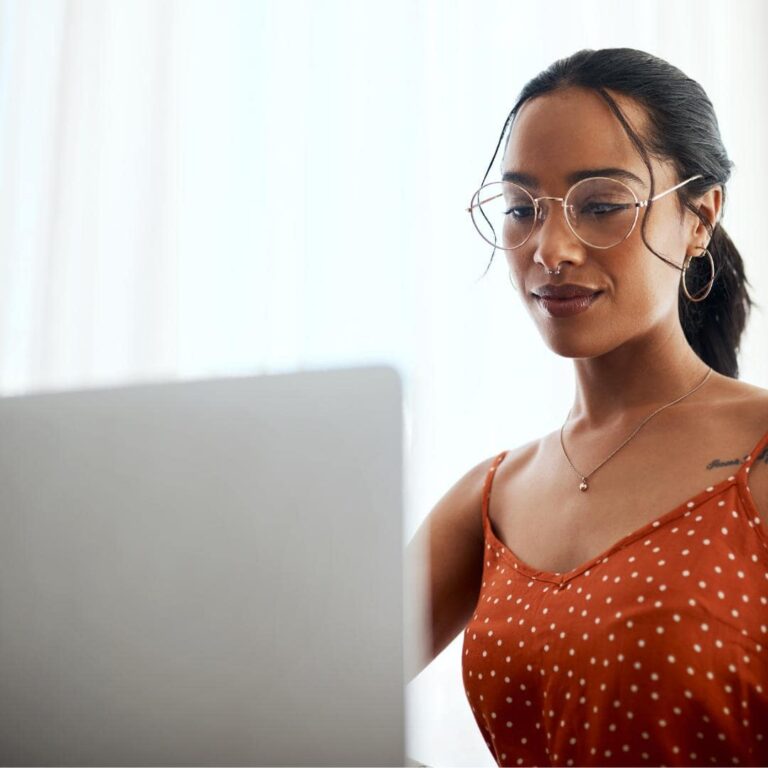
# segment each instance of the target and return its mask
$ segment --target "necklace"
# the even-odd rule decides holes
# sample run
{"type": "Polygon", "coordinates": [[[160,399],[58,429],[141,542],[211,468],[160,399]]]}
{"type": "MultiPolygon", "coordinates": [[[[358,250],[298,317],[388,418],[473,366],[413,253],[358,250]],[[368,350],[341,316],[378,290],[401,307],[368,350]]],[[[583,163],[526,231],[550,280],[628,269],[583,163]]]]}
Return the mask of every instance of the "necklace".
{"type": "Polygon", "coordinates": [[[707,372],[702,381],[686,394],[667,404],[658,409],[648,416],[621,445],[612,452],[609,456],[587,475],[583,475],[575,468],[567,454],[563,441],[563,430],[568,421],[572,408],[569,411],[565,421],[560,430],[560,441],[563,452],[569,463],[580,478],[580,482],[579,489],[584,492],[589,488],[587,480],[594,473],[633,438],[637,433],[650,419],[661,411],[679,402],[690,395],[703,385],[712,372],[711,366],[707,372]]]}

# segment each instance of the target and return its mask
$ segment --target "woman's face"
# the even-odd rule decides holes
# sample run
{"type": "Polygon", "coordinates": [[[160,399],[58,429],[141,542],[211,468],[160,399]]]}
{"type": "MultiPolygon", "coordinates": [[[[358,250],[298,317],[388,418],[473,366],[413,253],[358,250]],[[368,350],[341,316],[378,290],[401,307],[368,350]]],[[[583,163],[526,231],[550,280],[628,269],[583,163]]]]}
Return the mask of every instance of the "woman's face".
{"type": "MultiPolygon", "coordinates": [[[[647,210],[641,207],[634,229],[626,240],[608,249],[593,248],[580,241],[567,226],[560,201],[547,200],[548,214],[537,226],[527,242],[513,251],[505,251],[512,278],[541,333],[552,350],[566,357],[596,357],[628,342],[660,332],[665,337],[679,328],[678,299],[680,272],[647,250],[639,232],[647,210]],[[545,283],[583,285],[603,292],[584,312],[567,317],[553,317],[540,303],[533,292],[545,283]],[[548,275],[543,267],[554,271],[560,266],[560,275],[548,275]]],[[[640,201],[649,198],[651,176],[625,131],[604,100],[590,89],[571,88],[533,98],[522,106],[513,125],[502,162],[503,172],[525,173],[536,183],[524,185],[533,196],[565,196],[571,184],[565,179],[574,172],[591,169],[620,168],[635,174],[642,182],[625,181],[640,201]]],[[[682,214],[674,191],[654,202],[645,235],[652,248],[680,267],[687,253],[704,253],[692,246],[708,244],[709,237],[698,220],[688,209],[682,214]]],[[[617,93],[611,92],[632,128],[643,137],[647,114],[637,103],[617,93]]],[[[656,195],[679,183],[671,164],[651,159],[656,195]]]]}

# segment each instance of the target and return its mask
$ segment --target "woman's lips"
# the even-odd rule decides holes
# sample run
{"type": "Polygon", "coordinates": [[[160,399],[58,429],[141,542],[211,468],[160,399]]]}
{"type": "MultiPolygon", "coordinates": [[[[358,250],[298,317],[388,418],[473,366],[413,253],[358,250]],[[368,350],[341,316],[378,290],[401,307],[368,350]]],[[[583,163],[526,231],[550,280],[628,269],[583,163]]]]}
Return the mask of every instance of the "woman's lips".
{"type": "Polygon", "coordinates": [[[575,315],[585,311],[602,295],[602,290],[593,294],[585,296],[577,296],[566,299],[559,299],[551,297],[536,297],[536,301],[544,310],[548,314],[553,317],[567,317],[575,315]]]}

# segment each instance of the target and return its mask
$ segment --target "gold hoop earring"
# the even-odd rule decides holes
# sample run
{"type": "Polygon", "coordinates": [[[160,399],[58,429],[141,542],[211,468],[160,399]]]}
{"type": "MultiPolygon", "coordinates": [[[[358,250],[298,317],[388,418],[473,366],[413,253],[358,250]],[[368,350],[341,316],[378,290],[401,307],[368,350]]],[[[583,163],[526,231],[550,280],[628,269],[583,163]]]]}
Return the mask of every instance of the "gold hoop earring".
{"type": "Polygon", "coordinates": [[[699,256],[690,255],[685,258],[682,270],[681,279],[681,285],[686,296],[689,300],[697,303],[705,299],[709,294],[712,288],[715,278],[715,267],[713,257],[706,247],[699,246],[695,246],[703,249],[704,253],[697,255],[699,256]],[[707,285],[706,290],[701,296],[694,298],[688,291],[685,280],[686,272],[693,258],[700,258],[705,254],[709,257],[712,272],[712,276],[707,285]]]}

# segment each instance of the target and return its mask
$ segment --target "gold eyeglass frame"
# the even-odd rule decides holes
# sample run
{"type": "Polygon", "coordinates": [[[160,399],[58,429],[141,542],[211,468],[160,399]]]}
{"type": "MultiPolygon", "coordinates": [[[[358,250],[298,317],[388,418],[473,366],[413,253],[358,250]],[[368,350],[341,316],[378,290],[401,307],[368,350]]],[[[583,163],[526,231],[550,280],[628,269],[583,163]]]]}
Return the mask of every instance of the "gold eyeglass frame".
{"type": "MultiPolygon", "coordinates": [[[[466,209],[470,214],[473,225],[483,240],[493,247],[508,251],[515,250],[523,246],[531,238],[539,223],[543,220],[541,216],[542,208],[539,204],[540,200],[553,200],[560,201],[566,223],[569,229],[579,241],[590,247],[604,250],[614,247],[628,238],[634,230],[639,216],[639,209],[647,207],[650,202],[655,201],[675,190],[696,179],[703,178],[702,174],[697,174],[658,194],[651,198],[640,201],[631,186],[620,180],[612,177],[595,176],[582,179],[571,186],[564,197],[545,196],[535,197],[524,187],[514,182],[495,181],[484,184],[472,195],[470,206],[466,209]],[[635,214],[633,222],[626,235],[620,241],[608,246],[597,246],[584,240],[574,229],[569,220],[566,210],[566,203],[575,188],[582,184],[596,179],[606,179],[623,185],[630,193],[635,201],[635,214]],[[513,247],[506,247],[490,241],[482,232],[475,219],[473,210],[482,204],[478,198],[483,189],[492,185],[505,183],[513,184],[524,191],[532,199],[534,206],[534,221],[530,232],[521,243],[513,247]]],[[[503,195],[499,193],[481,202],[486,203],[503,195]]]]}

